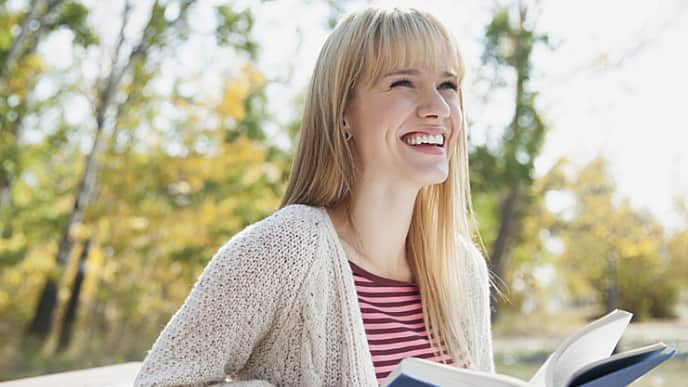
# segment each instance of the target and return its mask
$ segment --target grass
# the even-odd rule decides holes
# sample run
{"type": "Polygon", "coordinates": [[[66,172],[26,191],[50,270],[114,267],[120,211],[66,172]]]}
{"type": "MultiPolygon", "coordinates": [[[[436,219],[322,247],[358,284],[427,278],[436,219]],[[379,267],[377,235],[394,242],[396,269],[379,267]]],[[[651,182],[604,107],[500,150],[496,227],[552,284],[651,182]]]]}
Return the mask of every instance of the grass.
{"type": "MultiPolygon", "coordinates": [[[[675,356],[659,366],[630,385],[634,387],[664,387],[685,385],[686,380],[688,380],[688,356],[675,356]]],[[[540,365],[539,363],[512,363],[500,357],[496,358],[496,366],[497,372],[515,377],[527,381],[535,374],[540,365]]]]}

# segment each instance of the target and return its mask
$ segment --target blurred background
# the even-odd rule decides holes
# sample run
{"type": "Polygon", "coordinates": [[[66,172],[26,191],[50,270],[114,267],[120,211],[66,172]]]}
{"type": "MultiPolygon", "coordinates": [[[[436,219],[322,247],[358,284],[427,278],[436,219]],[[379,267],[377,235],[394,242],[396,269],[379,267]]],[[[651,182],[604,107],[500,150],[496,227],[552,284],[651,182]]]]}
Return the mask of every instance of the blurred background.
{"type": "Polygon", "coordinates": [[[684,1],[481,1],[477,0],[371,1],[284,0],[262,1],[161,0],[157,1],[0,0],[0,380],[141,360],[163,327],[182,302],[212,254],[236,232],[276,210],[285,188],[298,131],[305,87],[322,44],[338,19],[364,4],[416,6],[436,14],[457,36],[468,69],[464,84],[470,144],[471,183],[480,232],[504,296],[494,296],[495,349],[498,371],[528,379],[556,346],[577,328],[617,307],[635,314],[619,346],[621,350],[661,341],[680,350],[677,356],[636,383],[645,386],[679,386],[688,376],[688,128],[685,121],[688,59],[684,46],[688,30],[688,4],[684,1]]]}

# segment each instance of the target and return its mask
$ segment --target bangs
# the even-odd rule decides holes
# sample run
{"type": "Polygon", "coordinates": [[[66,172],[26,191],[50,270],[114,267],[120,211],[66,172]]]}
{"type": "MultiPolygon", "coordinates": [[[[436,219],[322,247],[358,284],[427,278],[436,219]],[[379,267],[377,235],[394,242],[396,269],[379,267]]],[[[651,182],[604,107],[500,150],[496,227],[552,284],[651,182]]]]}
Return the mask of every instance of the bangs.
{"type": "Polygon", "coordinates": [[[385,74],[391,71],[416,67],[427,67],[440,71],[447,71],[455,73],[459,87],[464,77],[464,65],[455,40],[432,15],[422,13],[416,10],[402,11],[398,9],[382,11],[368,29],[361,71],[367,82],[375,83],[385,74]]]}

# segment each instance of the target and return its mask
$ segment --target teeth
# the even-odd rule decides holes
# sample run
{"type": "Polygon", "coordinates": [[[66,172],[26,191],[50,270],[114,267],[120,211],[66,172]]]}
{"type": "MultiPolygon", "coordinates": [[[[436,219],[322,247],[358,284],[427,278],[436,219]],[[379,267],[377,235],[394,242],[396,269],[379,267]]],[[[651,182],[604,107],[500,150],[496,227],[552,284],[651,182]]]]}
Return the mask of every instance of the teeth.
{"type": "Polygon", "coordinates": [[[408,144],[413,145],[417,145],[423,143],[428,144],[432,144],[443,145],[444,141],[443,135],[439,134],[437,135],[418,135],[406,138],[405,141],[408,144]]]}

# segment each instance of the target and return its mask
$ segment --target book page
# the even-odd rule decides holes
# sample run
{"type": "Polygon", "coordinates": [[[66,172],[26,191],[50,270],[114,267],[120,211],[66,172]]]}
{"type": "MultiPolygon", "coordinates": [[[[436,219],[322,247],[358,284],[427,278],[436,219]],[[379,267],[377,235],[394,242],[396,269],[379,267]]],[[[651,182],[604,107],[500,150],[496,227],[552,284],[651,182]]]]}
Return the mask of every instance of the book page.
{"type": "Polygon", "coordinates": [[[589,324],[565,341],[552,355],[548,362],[545,373],[545,386],[561,386],[579,369],[590,363],[610,356],[632,317],[631,313],[618,309],[589,324]]]}
{"type": "Polygon", "coordinates": [[[430,361],[425,359],[413,358],[405,358],[401,363],[388,377],[381,386],[394,386],[393,380],[395,376],[402,374],[424,382],[445,387],[483,387],[487,386],[496,387],[527,387],[526,382],[510,376],[490,373],[469,369],[459,368],[430,361]]]}

